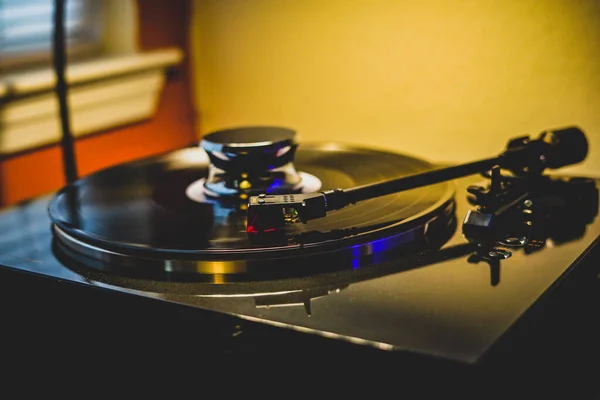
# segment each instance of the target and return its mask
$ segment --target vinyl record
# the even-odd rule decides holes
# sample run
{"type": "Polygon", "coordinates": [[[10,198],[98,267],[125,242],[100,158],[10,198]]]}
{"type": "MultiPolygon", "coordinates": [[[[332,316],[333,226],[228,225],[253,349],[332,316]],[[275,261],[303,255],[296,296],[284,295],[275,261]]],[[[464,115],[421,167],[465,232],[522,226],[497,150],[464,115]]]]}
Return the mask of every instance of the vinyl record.
{"type": "MultiPolygon", "coordinates": [[[[237,275],[237,279],[255,279],[263,274],[289,275],[310,273],[328,267],[355,268],[365,260],[388,251],[427,242],[429,237],[439,236],[452,223],[454,207],[452,184],[446,182],[363,201],[340,210],[330,212],[326,217],[288,226],[289,239],[284,243],[257,243],[248,236],[244,199],[220,198],[203,189],[211,162],[203,148],[188,148],[164,155],[116,166],[88,176],[61,190],[50,203],[49,212],[54,225],[55,238],[62,251],[80,263],[106,271],[130,272],[136,274],[169,274],[227,276],[237,275]]],[[[303,192],[352,187],[394,178],[430,169],[431,164],[415,158],[390,152],[331,144],[302,144],[295,153],[295,166],[303,178],[298,190],[303,192]]]]}

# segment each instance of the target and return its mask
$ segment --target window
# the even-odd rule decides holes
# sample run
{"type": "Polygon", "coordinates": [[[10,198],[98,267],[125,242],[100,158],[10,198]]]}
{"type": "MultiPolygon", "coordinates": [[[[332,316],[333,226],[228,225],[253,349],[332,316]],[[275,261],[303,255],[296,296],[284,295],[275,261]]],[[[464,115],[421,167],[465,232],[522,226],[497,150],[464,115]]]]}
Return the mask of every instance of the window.
{"type": "MultiPolygon", "coordinates": [[[[0,67],[7,68],[35,63],[47,62],[50,58],[52,34],[53,30],[54,0],[0,0],[0,67]]],[[[99,51],[101,45],[101,18],[93,18],[101,13],[102,4],[97,0],[66,0],[65,24],[69,54],[72,58],[99,51]]]]}
{"type": "MultiPolygon", "coordinates": [[[[137,2],[133,0],[66,0],[66,23],[69,52],[66,76],[71,86],[69,93],[73,134],[77,137],[148,119],[154,115],[165,80],[164,68],[179,64],[183,56],[181,49],[169,48],[140,53],[137,46],[137,2]]],[[[51,59],[54,7],[54,0],[0,0],[0,157],[56,143],[61,134],[54,89],[55,79],[51,59]]]]}

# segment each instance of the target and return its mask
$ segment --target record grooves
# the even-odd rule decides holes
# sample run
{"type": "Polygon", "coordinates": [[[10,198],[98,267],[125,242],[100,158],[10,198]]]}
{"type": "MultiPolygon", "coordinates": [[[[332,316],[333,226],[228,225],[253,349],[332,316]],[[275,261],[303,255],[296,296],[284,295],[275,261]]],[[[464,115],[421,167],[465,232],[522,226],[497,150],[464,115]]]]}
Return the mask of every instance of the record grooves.
{"type": "MultiPolygon", "coordinates": [[[[351,269],[373,261],[372,257],[408,246],[426,245],[428,236],[439,236],[454,220],[453,184],[447,182],[365,201],[332,213],[326,218],[292,226],[287,242],[273,245],[253,242],[246,232],[245,202],[235,198],[216,198],[207,196],[205,201],[190,198],[188,188],[208,176],[212,165],[203,148],[189,148],[165,155],[113,167],[88,176],[61,190],[49,205],[49,212],[55,227],[55,239],[60,250],[85,265],[105,271],[117,271],[142,276],[167,275],[171,277],[194,275],[194,279],[206,279],[195,275],[215,275],[237,276],[234,280],[251,280],[265,277],[312,274],[319,257],[341,257],[343,268],[351,269]]],[[[295,166],[302,175],[316,177],[322,188],[350,187],[389,179],[430,169],[431,165],[419,159],[384,151],[324,144],[314,145],[303,144],[295,153],[295,166]]],[[[314,179],[307,190],[314,191],[314,179]]],[[[322,264],[341,265],[337,263],[318,262],[322,264]]]]}

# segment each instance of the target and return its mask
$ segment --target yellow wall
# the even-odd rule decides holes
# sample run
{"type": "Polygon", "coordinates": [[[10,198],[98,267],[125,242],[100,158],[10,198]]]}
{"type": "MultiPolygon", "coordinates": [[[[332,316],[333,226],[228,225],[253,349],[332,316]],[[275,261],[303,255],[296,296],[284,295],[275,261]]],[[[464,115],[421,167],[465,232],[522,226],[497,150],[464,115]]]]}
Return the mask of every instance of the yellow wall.
{"type": "Polygon", "coordinates": [[[508,138],[523,134],[536,134],[545,129],[577,124],[587,131],[591,146],[588,160],[573,170],[600,175],[600,0],[200,0],[196,0],[192,27],[197,103],[199,108],[201,133],[232,126],[264,124],[284,125],[296,129],[303,141],[334,141],[366,145],[414,154],[433,161],[465,161],[495,155],[503,149],[508,138]]]}

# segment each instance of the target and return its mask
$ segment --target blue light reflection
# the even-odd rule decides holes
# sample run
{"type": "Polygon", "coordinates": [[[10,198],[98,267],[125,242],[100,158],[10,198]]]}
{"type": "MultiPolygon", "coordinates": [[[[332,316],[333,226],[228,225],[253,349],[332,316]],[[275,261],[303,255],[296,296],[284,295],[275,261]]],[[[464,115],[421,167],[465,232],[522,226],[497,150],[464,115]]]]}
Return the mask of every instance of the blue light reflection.
{"type": "Polygon", "coordinates": [[[357,270],[360,266],[361,260],[365,257],[369,256],[368,263],[378,263],[385,260],[384,254],[388,251],[398,247],[400,245],[408,243],[415,239],[415,230],[411,230],[398,235],[386,238],[379,239],[360,245],[351,246],[352,254],[352,258],[351,262],[353,270],[357,270]],[[362,252],[361,250],[362,246],[366,248],[362,252]]]}
{"type": "Polygon", "coordinates": [[[360,247],[358,246],[353,246],[352,249],[352,266],[353,270],[357,270],[359,268],[360,264],[360,247]]]}
{"type": "Polygon", "coordinates": [[[274,179],[267,190],[267,192],[272,192],[270,191],[276,190],[282,186],[282,180],[280,179],[274,179]]]}

